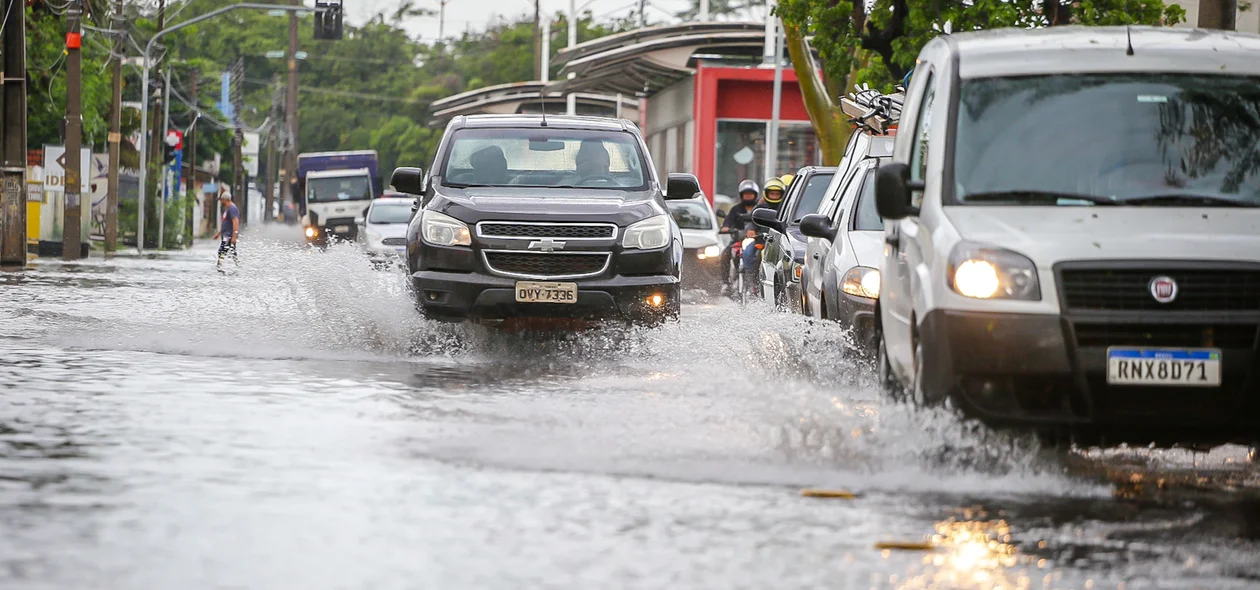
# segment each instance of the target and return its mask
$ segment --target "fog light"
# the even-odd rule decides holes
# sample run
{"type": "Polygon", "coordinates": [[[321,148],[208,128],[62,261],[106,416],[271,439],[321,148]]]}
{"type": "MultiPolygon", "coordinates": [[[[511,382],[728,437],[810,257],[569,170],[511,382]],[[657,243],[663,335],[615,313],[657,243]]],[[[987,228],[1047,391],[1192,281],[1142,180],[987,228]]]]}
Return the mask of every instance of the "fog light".
{"type": "Polygon", "coordinates": [[[655,307],[660,307],[664,304],[665,300],[664,296],[659,294],[655,294],[650,296],[646,299],[646,303],[650,306],[655,307]]]}
{"type": "Polygon", "coordinates": [[[318,232],[316,228],[311,226],[305,227],[305,236],[308,238],[314,238],[318,232]]]}

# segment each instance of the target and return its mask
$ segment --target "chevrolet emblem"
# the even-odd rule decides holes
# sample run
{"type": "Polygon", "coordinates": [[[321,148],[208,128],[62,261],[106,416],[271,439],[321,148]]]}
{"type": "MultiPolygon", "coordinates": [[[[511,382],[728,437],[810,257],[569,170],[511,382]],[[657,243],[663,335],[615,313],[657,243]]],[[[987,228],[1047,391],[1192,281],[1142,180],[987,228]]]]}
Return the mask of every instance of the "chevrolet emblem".
{"type": "Polygon", "coordinates": [[[528,249],[533,250],[539,250],[543,252],[553,252],[557,250],[562,250],[565,246],[566,242],[560,241],[556,241],[550,238],[548,238],[543,240],[533,241],[528,245],[528,249]]]}

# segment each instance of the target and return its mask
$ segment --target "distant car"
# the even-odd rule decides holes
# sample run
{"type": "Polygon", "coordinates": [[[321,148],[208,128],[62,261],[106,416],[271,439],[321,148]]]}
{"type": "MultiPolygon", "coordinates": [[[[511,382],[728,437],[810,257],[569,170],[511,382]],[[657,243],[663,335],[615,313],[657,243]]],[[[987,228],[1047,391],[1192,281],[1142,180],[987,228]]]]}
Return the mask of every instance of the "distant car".
{"type": "Polygon", "coordinates": [[[782,309],[796,309],[801,298],[800,281],[804,262],[806,239],[800,232],[799,225],[804,215],[816,212],[837,169],[833,167],[819,167],[812,166],[799,169],[789,187],[777,215],[773,210],[753,211],[753,219],[758,225],[767,229],[762,257],[762,264],[758,276],[761,283],[760,292],[782,309]]]}
{"type": "Polygon", "coordinates": [[[361,241],[364,250],[374,259],[388,259],[405,256],[407,228],[413,215],[414,198],[397,193],[386,193],[385,197],[372,200],[359,226],[359,235],[364,237],[361,241]]]}
{"type": "Polygon", "coordinates": [[[721,278],[720,256],[722,244],[719,235],[720,226],[715,213],[707,198],[701,194],[692,199],[667,201],[667,205],[682,234],[684,247],[682,280],[684,288],[700,288],[712,293],[720,290],[721,278]]]}
{"type": "Polygon", "coordinates": [[[801,224],[801,232],[811,239],[807,259],[810,271],[811,286],[817,289],[816,296],[807,298],[806,313],[815,318],[835,321],[853,330],[853,337],[861,352],[873,358],[877,348],[877,334],[874,328],[874,318],[881,280],[880,266],[883,261],[883,222],[877,211],[874,192],[875,176],[879,163],[887,158],[869,158],[858,162],[856,168],[841,183],[838,199],[822,212],[805,216],[801,224]]]}

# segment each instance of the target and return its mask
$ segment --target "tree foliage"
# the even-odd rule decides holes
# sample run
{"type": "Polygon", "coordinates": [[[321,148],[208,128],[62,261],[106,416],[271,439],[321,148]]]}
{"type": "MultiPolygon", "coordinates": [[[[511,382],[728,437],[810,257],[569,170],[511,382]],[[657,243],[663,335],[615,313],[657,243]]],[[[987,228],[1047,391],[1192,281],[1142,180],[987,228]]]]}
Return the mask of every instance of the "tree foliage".
{"type": "Polygon", "coordinates": [[[924,0],[912,3],[907,0],[877,0],[871,5],[853,0],[781,0],[775,10],[783,21],[794,68],[799,77],[811,77],[818,92],[808,92],[811,81],[803,80],[802,89],[815,128],[823,142],[825,163],[837,163],[844,144],[829,147],[827,138],[847,137],[849,129],[844,117],[836,111],[836,101],[861,82],[888,91],[907,74],[924,45],[947,29],[958,32],[1007,27],[1031,28],[1069,24],[1104,25],[1131,24],[1175,24],[1186,19],[1182,7],[1159,0],[1084,0],[1069,3],[1058,0],[924,0]],[[813,64],[809,47],[816,51],[822,64],[813,64]],[[821,79],[814,73],[821,69],[821,79]]]}

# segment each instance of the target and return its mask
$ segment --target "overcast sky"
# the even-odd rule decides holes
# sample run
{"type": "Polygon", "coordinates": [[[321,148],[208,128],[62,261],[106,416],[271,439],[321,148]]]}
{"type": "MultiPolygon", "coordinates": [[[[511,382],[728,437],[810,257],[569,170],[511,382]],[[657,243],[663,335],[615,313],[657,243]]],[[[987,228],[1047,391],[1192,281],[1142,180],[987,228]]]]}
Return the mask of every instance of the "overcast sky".
{"type": "MultiPolygon", "coordinates": [[[[497,19],[533,15],[534,0],[448,0],[446,7],[445,24],[446,37],[457,36],[467,29],[482,30],[497,19]]],[[[589,10],[600,20],[610,20],[638,10],[639,0],[576,0],[580,11],[589,10]]],[[[347,13],[353,23],[360,24],[381,10],[388,13],[396,9],[401,0],[344,0],[347,13]]],[[[646,12],[649,22],[660,23],[691,4],[690,0],[648,0],[646,12]]],[[[432,41],[438,37],[439,25],[437,17],[414,18],[405,23],[405,29],[427,41],[432,41]]],[[[544,15],[568,10],[569,0],[541,0],[541,9],[544,15]]],[[[418,7],[437,9],[439,0],[414,0],[418,7]]]]}

